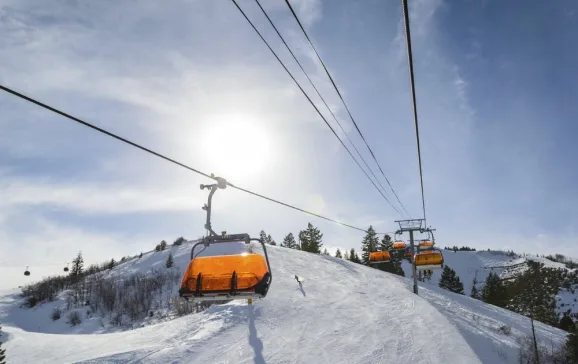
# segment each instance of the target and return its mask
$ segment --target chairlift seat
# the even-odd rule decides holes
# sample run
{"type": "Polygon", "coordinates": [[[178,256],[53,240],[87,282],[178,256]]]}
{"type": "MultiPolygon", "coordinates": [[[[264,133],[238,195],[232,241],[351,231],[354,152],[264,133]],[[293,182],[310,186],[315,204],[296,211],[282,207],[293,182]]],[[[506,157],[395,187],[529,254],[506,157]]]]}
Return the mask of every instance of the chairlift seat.
{"type": "Polygon", "coordinates": [[[380,251],[376,252],[371,252],[369,256],[369,264],[377,264],[386,263],[390,261],[391,259],[389,252],[385,251],[380,251]]]}
{"type": "Polygon", "coordinates": [[[258,254],[248,253],[218,256],[197,257],[191,260],[183,276],[179,292],[182,297],[191,297],[195,300],[206,300],[248,298],[261,298],[265,296],[268,290],[271,276],[264,257],[258,254]]]}
{"type": "Polygon", "coordinates": [[[418,270],[441,269],[443,267],[444,259],[442,253],[439,251],[429,251],[415,254],[414,259],[415,265],[418,270]]]}
{"type": "Polygon", "coordinates": [[[395,241],[393,244],[393,249],[396,250],[402,250],[406,248],[406,243],[403,241],[395,241]]]}

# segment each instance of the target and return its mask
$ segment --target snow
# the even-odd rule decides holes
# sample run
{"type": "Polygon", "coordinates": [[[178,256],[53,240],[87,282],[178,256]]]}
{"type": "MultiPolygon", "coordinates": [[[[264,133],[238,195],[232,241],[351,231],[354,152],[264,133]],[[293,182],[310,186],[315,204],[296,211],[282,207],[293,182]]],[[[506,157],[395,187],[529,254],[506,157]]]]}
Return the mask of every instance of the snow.
{"type": "MultiPolygon", "coordinates": [[[[20,300],[12,291],[0,298],[0,319],[9,363],[123,363],[128,362],[151,363],[452,363],[517,363],[518,338],[530,333],[528,318],[472,299],[442,290],[432,284],[420,283],[420,296],[411,293],[411,280],[336,258],[277,247],[268,247],[273,279],[268,296],[249,305],[244,300],[213,306],[203,312],[122,332],[113,332],[97,324],[98,319],[86,320],[74,328],[48,318],[53,307],[63,303],[59,300],[30,309],[19,308],[20,300]],[[500,332],[499,326],[508,325],[513,329],[509,335],[500,332]],[[303,279],[300,285],[295,279],[295,274],[303,279]]],[[[163,267],[169,253],[173,254],[176,265],[183,271],[189,261],[191,245],[185,244],[159,252],[152,252],[119,265],[106,274],[120,279],[127,274],[163,267]]],[[[536,329],[540,341],[559,343],[566,337],[563,331],[538,323],[536,329]]],[[[504,258],[480,252],[466,255],[474,267],[500,263],[504,258]]],[[[200,254],[227,254],[245,249],[241,244],[231,251],[228,246],[215,245],[200,254]]],[[[462,268],[467,271],[468,264],[464,260],[462,268]]]]}
{"type": "MultiPolygon", "coordinates": [[[[561,269],[569,271],[574,271],[566,268],[564,264],[551,261],[545,258],[533,256],[517,256],[511,257],[507,253],[499,251],[457,251],[441,249],[444,256],[444,264],[453,269],[460,278],[464,286],[464,291],[466,295],[470,294],[474,278],[477,278],[478,286],[480,290],[490,272],[494,272],[504,279],[513,278],[524,272],[528,268],[527,261],[533,261],[541,263],[547,268],[561,269]]],[[[572,313],[578,313],[578,303],[573,300],[578,300],[578,285],[572,294],[568,289],[561,289],[556,297],[557,303],[557,313],[561,314],[570,309],[572,313]]],[[[426,287],[437,286],[440,278],[442,270],[433,270],[432,279],[423,283],[426,287]]],[[[406,277],[411,277],[412,271],[411,265],[407,260],[403,260],[402,265],[406,277]]]]}

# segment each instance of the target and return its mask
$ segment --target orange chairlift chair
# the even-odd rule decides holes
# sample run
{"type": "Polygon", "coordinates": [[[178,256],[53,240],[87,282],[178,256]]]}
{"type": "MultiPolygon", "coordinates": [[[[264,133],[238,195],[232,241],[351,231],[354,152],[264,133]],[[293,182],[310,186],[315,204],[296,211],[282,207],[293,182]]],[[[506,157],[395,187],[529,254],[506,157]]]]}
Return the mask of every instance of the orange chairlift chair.
{"type": "Polygon", "coordinates": [[[431,240],[427,239],[419,242],[419,248],[418,252],[414,256],[414,262],[416,269],[421,270],[439,269],[443,268],[444,258],[440,249],[434,248],[435,239],[431,230],[427,230],[431,237],[431,240]]]}
{"type": "Polygon", "coordinates": [[[390,262],[391,258],[389,252],[385,251],[378,251],[376,252],[370,252],[369,259],[369,264],[378,264],[390,262]]]}
{"type": "Polygon", "coordinates": [[[419,249],[422,250],[429,250],[433,249],[433,243],[431,240],[427,239],[419,241],[419,249]]]}
{"type": "Polygon", "coordinates": [[[394,251],[395,250],[405,250],[407,246],[407,245],[403,240],[395,239],[395,235],[397,234],[394,234],[394,238],[395,240],[392,247],[394,251]]]}
{"type": "Polygon", "coordinates": [[[191,248],[191,259],[182,277],[179,296],[196,301],[265,298],[272,281],[272,276],[265,243],[261,239],[252,238],[247,234],[226,234],[218,235],[212,230],[210,220],[212,196],[218,188],[224,189],[228,183],[223,179],[216,176],[217,184],[205,186],[201,184],[201,189],[211,189],[208,202],[203,208],[207,213],[207,221],[205,227],[210,233],[191,248]],[[263,247],[264,256],[258,254],[244,252],[239,254],[215,256],[198,256],[205,248],[212,244],[243,242],[248,245],[252,241],[258,241],[263,247]],[[195,248],[201,245],[205,247],[195,253],[195,248]]]}

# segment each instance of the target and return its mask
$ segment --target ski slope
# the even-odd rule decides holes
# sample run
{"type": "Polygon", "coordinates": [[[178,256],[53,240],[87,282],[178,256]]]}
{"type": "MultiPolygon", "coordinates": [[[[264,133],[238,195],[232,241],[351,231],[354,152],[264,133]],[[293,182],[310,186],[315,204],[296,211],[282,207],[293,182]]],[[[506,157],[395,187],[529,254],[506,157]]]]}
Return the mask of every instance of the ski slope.
{"type": "MultiPolygon", "coordinates": [[[[524,272],[527,268],[526,262],[529,260],[541,263],[548,268],[561,269],[571,271],[566,268],[564,264],[551,261],[544,258],[532,256],[516,256],[512,257],[503,252],[497,251],[457,251],[441,249],[444,256],[444,264],[453,269],[460,278],[464,286],[464,293],[469,296],[474,278],[478,281],[477,287],[481,290],[486,279],[490,272],[494,272],[502,278],[512,278],[524,272]]],[[[578,314],[578,287],[575,287],[573,294],[570,290],[561,289],[556,297],[557,305],[556,309],[559,314],[567,312],[578,314]]],[[[426,287],[437,286],[441,277],[442,269],[434,270],[430,281],[427,280],[423,283],[426,287]]],[[[412,271],[412,265],[404,259],[402,263],[402,267],[406,277],[411,277],[412,271]]]]}
{"type": "MultiPolygon", "coordinates": [[[[3,325],[8,363],[259,363],[517,363],[518,338],[530,332],[528,319],[513,313],[422,283],[419,297],[411,293],[411,280],[336,258],[277,247],[268,247],[273,276],[272,286],[267,297],[250,305],[240,301],[214,306],[202,312],[128,331],[96,334],[107,330],[97,329],[90,319],[73,328],[61,327],[59,322],[52,322],[49,317],[51,306],[59,302],[47,303],[34,309],[21,309],[13,294],[0,299],[0,321],[3,325]],[[509,325],[513,331],[508,335],[500,332],[499,326],[509,325]],[[301,285],[294,279],[295,274],[305,279],[301,285]]],[[[190,244],[159,252],[153,252],[115,267],[109,274],[120,278],[127,274],[163,265],[170,251],[183,271],[189,259],[190,244]]],[[[563,342],[565,335],[563,331],[538,323],[536,328],[539,339],[547,344],[563,342]]],[[[229,254],[218,246],[212,246],[200,255],[229,254]]],[[[245,248],[240,244],[237,251],[245,248]]]]}

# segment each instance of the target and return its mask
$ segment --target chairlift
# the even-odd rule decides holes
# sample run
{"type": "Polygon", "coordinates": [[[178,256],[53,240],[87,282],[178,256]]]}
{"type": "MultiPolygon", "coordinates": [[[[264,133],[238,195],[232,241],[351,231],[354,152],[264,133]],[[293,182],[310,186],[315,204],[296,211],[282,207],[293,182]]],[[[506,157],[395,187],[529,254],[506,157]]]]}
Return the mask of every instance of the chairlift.
{"type": "Polygon", "coordinates": [[[386,263],[391,261],[391,257],[389,252],[385,251],[379,251],[375,252],[370,252],[369,258],[369,262],[367,262],[371,265],[376,264],[386,263]]]}
{"type": "Polygon", "coordinates": [[[212,197],[216,190],[226,188],[227,183],[225,179],[217,177],[217,184],[209,185],[201,185],[201,189],[211,189],[208,200],[203,209],[207,211],[207,218],[205,227],[210,233],[191,248],[191,259],[183,275],[179,292],[179,296],[196,301],[207,301],[224,300],[247,299],[251,303],[253,298],[265,298],[272,282],[272,276],[265,242],[260,239],[252,238],[247,233],[227,235],[225,231],[219,236],[211,228],[211,207],[212,197]],[[263,247],[264,256],[254,253],[244,252],[239,254],[215,256],[198,256],[204,249],[212,244],[229,244],[243,242],[248,245],[252,241],[258,241],[263,247]],[[195,248],[201,245],[205,247],[195,253],[195,248]]]}
{"type": "Polygon", "coordinates": [[[420,270],[424,270],[439,269],[443,268],[444,260],[443,254],[442,254],[441,250],[437,249],[434,249],[423,252],[420,252],[414,255],[414,262],[416,269],[420,270]]]}
{"type": "Polygon", "coordinates": [[[429,250],[433,249],[433,243],[430,239],[419,240],[419,247],[420,251],[423,250],[429,250]]]}
{"type": "Polygon", "coordinates": [[[406,242],[402,240],[395,238],[396,236],[398,234],[394,234],[394,239],[395,239],[392,248],[394,250],[405,250],[407,246],[406,242]]]}
{"type": "Polygon", "coordinates": [[[24,274],[26,276],[30,276],[30,271],[28,270],[29,266],[27,266],[25,271],[24,274]]]}

